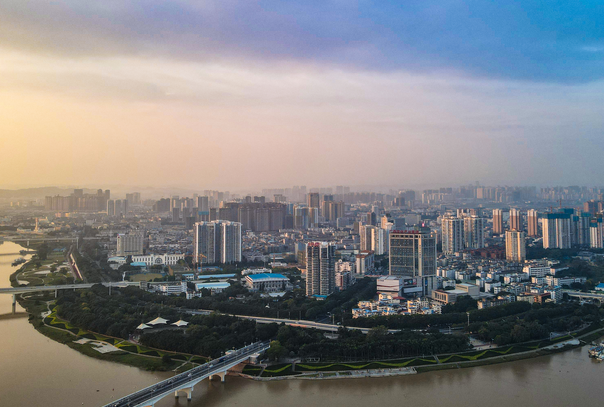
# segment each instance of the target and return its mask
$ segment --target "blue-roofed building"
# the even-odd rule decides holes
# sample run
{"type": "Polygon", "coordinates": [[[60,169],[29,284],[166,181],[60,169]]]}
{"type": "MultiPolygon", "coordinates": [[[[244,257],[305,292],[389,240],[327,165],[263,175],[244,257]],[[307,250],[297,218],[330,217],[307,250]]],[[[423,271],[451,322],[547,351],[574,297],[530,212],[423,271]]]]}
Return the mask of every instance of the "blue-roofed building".
{"type": "Polygon", "coordinates": [[[146,268],[147,266],[148,265],[144,262],[133,262],[129,265],[136,267],[146,268]]]}
{"type": "Polygon", "coordinates": [[[604,291],[604,283],[601,283],[595,286],[595,290],[602,291],[604,291]]]}
{"type": "Polygon", "coordinates": [[[197,279],[199,280],[218,279],[228,279],[235,278],[237,274],[213,274],[209,275],[199,275],[197,279]]]}
{"type": "Polygon", "coordinates": [[[288,278],[281,274],[275,273],[261,273],[259,274],[252,274],[245,277],[247,287],[250,291],[259,292],[281,292],[293,290],[293,286],[288,278]]]}

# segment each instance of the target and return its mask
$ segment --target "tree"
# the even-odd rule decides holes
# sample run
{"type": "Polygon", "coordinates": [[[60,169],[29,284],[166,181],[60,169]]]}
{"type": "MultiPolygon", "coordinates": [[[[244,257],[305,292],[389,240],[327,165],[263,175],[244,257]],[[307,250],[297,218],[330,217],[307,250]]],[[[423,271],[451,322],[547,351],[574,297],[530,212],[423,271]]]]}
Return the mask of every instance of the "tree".
{"type": "Polygon", "coordinates": [[[44,243],[40,245],[37,251],[37,253],[39,260],[46,260],[48,256],[50,249],[50,248],[47,243],[44,243]]]}
{"type": "Polygon", "coordinates": [[[270,347],[266,352],[266,353],[270,360],[276,361],[283,357],[287,354],[287,349],[281,345],[281,343],[277,340],[275,340],[270,342],[270,347]]]}

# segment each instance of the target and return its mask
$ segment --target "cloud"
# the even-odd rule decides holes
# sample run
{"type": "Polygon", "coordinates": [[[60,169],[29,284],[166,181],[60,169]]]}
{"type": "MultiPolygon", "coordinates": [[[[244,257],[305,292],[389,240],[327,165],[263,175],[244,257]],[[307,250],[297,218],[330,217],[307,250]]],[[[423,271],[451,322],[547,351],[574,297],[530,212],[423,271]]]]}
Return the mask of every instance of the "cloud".
{"type": "Polygon", "coordinates": [[[178,0],[170,1],[109,0],[101,2],[64,1],[60,2],[5,0],[0,3],[0,46],[70,57],[95,56],[142,56],[217,63],[266,64],[300,62],[363,70],[428,72],[451,69],[482,77],[507,78],[544,82],[580,83],[601,79],[604,75],[604,61],[600,58],[585,58],[585,53],[594,48],[583,44],[600,41],[604,35],[604,11],[597,1],[572,2],[553,0],[546,3],[532,1],[496,2],[450,0],[380,1],[316,1],[292,2],[229,0],[202,2],[178,0]]]}

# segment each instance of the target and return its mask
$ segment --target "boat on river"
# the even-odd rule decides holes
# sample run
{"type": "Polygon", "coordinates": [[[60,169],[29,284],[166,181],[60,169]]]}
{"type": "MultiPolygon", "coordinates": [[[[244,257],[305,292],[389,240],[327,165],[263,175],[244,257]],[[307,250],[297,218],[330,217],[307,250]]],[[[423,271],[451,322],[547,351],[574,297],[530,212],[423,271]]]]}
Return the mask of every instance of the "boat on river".
{"type": "Polygon", "coordinates": [[[590,348],[589,347],[588,354],[590,358],[595,358],[601,361],[604,360],[604,342],[601,342],[595,346],[594,346],[590,348]]]}
{"type": "Polygon", "coordinates": [[[13,267],[15,267],[26,262],[27,261],[23,258],[19,258],[15,260],[12,264],[13,267]]]}

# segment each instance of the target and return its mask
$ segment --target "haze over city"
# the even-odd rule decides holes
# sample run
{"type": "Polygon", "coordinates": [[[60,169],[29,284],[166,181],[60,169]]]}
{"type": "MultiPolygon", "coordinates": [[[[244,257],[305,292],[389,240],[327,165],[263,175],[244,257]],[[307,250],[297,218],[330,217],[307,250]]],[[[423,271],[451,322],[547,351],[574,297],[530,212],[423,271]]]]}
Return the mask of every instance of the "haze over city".
{"type": "Polygon", "coordinates": [[[459,407],[601,407],[604,396],[604,182],[604,5],[601,1],[357,0],[249,1],[239,0],[0,0],[0,393],[0,405],[60,407],[301,407],[436,406],[459,407]]]}
{"type": "Polygon", "coordinates": [[[7,0],[0,3],[0,149],[7,153],[0,162],[0,187],[101,185],[168,186],[241,189],[295,185],[392,185],[412,187],[433,187],[480,182],[487,185],[598,185],[603,167],[604,45],[602,31],[603,9],[594,1],[571,3],[561,1],[500,3],[471,1],[383,2],[209,2],[111,1],[102,3],[74,1],[55,3],[7,0]]]}

